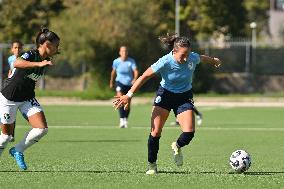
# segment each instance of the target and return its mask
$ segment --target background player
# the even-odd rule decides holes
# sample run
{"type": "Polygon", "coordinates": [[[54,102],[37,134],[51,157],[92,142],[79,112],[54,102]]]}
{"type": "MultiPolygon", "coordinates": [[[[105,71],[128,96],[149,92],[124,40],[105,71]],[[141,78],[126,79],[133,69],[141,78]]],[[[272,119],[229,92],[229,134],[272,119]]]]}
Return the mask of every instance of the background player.
{"type": "MultiPolygon", "coordinates": [[[[116,96],[121,96],[126,94],[138,77],[138,72],[135,60],[132,58],[128,57],[128,50],[126,46],[121,46],[119,52],[120,57],[119,57],[113,61],[113,62],[110,81],[110,88],[113,88],[114,81],[114,77],[115,79],[116,85],[115,83],[116,96]]],[[[120,123],[119,126],[121,128],[127,128],[128,126],[128,119],[130,111],[130,103],[128,107],[129,108],[125,109],[123,107],[119,108],[120,123]]]]}

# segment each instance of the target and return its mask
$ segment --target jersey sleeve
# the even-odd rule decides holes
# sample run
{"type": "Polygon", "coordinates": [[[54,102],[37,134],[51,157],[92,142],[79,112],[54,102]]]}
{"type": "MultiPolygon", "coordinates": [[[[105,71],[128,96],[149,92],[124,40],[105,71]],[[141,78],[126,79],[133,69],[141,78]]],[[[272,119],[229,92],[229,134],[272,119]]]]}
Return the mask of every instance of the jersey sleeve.
{"type": "Polygon", "coordinates": [[[132,61],[131,68],[133,71],[137,69],[137,67],[136,63],[134,59],[132,59],[131,63],[132,61]]]}
{"type": "Polygon", "coordinates": [[[14,66],[13,66],[16,59],[17,58],[15,58],[12,56],[11,55],[8,59],[8,63],[11,70],[12,70],[14,66]]]}
{"type": "Polygon", "coordinates": [[[160,72],[161,69],[165,66],[166,62],[164,57],[161,58],[155,63],[151,65],[151,67],[154,73],[156,73],[160,72]]]}
{"type": "Polygon", "coordinates": [[[113,69],[116,70],[118,66],[118,61],[114,60],[112,66],[113,69]]]}
{"type": "Polygon", "coordinates": [[[193,64],[199,64],[200,62],[200,55],[198,53],[192,52],[191,51],[190,57],[191,61],[195,63],[193,64]]]}
{"type": "Polygon", "coordinates": [[[33,61],[35,56],[35,54],[31,51],[27,51],[29,52],[26,52],[19,57],[22,59],[28,61],[33,61]]]}

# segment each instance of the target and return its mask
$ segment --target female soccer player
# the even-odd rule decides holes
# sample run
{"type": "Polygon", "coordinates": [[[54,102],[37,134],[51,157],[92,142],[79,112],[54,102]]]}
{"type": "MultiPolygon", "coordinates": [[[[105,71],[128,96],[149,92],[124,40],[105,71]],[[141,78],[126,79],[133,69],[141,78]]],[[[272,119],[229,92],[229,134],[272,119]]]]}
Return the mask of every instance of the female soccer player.
{"type": "MultiPolygon", "coordinates": [[[[111,75],[110,82],[110,88],[113,88],[114,78],[116,74],[115,82],[116,80],[116,95],[119,96],[125,95],[131,87],[138,77],[138,72],[135,60],[129,57],[128,56],[128,50],[126,46],[121,46],[119,52],[120,57],[114,60],[113,62],[111,75]]],[[[124,109],[123,107],[119,108],[120,122],[119,126],[121,127],[119,128],[127,128],[128,126],[128,118],[130,111],[130,107],[129,105],[128,109],[124,109]]]]}
{"type": "MultiPolygon", "coordinates": [[[[8,77],[11,75],[12,71],[14,68],[14,64],[15,60],[19,57],[22,51],[23,44],[22,42],[18,40],[14,40],[13,42],[12,40],[11,47],[11,51],[13,55],[9,56],[8,59],[9,68],[8,77]]],[[[10,126],[14,128],[11,128],[11,135],[10,142],[14,142],[15,138],[14,140],[15,128],[15,121],[13,125],[14,126],[10,126]]]]}
{"type": "Polygon", "coordinates": [[[8,76],[9,78],[9,74],[10,76],[14,67],[14,63],[16,59],[20,56],[21,52],[22,52],[23,44],[22,42],[18,40],[14,40],[13,42],[12,40],[11,47],[11,51],[13,55],[9,56],[8,59],[9,69],[8,76]]]}
{"type": "Polygon", "coordinates": [[[166,35],[168,36],[158,38],[164,43],[169,46],[172,51],[158,60],[158,61],[149,67],[135,82],[127,94],[119,97],[113,102],[115,108],[119,108],[123,106],[127,108],[133,95],[145,82],[156,74],[160,74],[162,78],[154,102],[151,119],[151,132],[148,141],[148,170],[146,174],[157,174],[157,164],[156,164],[159,147],[159,140],[161,136],[162,129],[170,113],[171,109],[173,109],[181,128],[182,132],[177,141],[172,143],[171,146],[174,157],[174,161],[177,166],[183,166],[183,157],[181,152],[181,148],[189,144],[194,136],[195,129],[193,108],[194,108],[192,101],[193,96],[192,91],[192,76],[196,66],[200,62],[205,62],[213,65],[218,68],[221,64],[221,61],[217,58],[212,58],[208,56],[198,54],[191,51],[190,42],[188,38],[184,37],[178,37],[175,35],[166,35]]]}
{"type": "Polygon", "coordinates": [[[23,153],[26,149],[40,140],[43,136],[47,134],[48,128],[45,116],[42,108],[36,99],[34,90],[36,81],[40,79],[47,67],[53,65],[53,63],[50,59],[52,56],[58,53],[58,48],[60,40],[57,34],[44,28],[37,34],[36,41],[37,49],[31,50],[25,53],[15,61],[13,70],[10,76],[6,81],[6,84],[0,94],[0,118],[2,131],[0,137],[0,154],[1,154],[11,138],[11,126],[14,122],[16,118],[16,113],[18,109],[21,113],[27,117],[32,129],[26,133],[22,141],[21,141],[9,150],[10,155],[15,159],[20,169],[25,170],[27,169],[23,153]]]}

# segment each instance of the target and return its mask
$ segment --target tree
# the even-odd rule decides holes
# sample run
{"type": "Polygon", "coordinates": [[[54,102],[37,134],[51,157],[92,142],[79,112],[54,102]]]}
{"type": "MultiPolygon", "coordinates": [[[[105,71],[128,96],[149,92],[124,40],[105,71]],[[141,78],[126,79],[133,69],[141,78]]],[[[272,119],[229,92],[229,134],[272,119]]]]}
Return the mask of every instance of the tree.
{"type": "Polygon", "coordinates": [[[198,0],[194,1],[184,1],[181,8],[181,19],[183,26],[186,30],[191,36],[195,36],[199,40],[205,40],[209,39],[213,32],[219,30],[222,28],[227,28],[225,34],[235,37],[245,36],[246,11],[246,10],[243,6],[243,1],[245,0],[231,1],[229,3],[225,0],[198,0]]]}
{"type": "Polygon", "coordinates": [[[247,36],[250,36],[251,34],[251,28],[249,27],[249,23],[254,22],[258,23],[257,24],[257,28],[256,29],[257,33],[263,32],[266,34],[270,33],[269,32],[268,25],[269,13],[268,15],[269,7],[270,5],[268,0],[260,0],[256,1],[252,0],[246,0],[248,1],[244,1],[244,7],[246,8],[247,12],[247,17],[246,30],[247,36]]]}
{"type": "Polygon", "coordinates": [[[166,28],[164,26],[166,22],[161,22],[161,13],[160,4],[149,0],[130,0],[132,1],[122,0],[118,1],[114,0],[102,1],[103,0],[93,1],[84,0],[80,1],[66,1],[63,2],[66,10],[60,14],[59,18],[53,18],[52,27],[61,37],[62,41],[61,46],[63,50],[61,56],[61,60],[70,62],[72,64],[87,63],[89,68],[94,71],[94,76],[98,78],[102,83],[106,83],[109,78],[106,74],[110,73],[112,60],[118,56],[118,49],[120,44],[125,44],[129,47],[131,55],[137,59],[139,68],[143,70],[147,66],[155,61],[160,51],[159,43],[157,39],[158,35],[165,32],[166,28]]]}
{"type": "Polygon", "coordinates": [[[0,4],[0,31],[1,29],[0,36],[0,41],[10,41],[14,39],[20,39],[26,43],[30,43],[34,41],[35,34],[37,33],[42,25],[49,26],[51,17],[58,15],[58,13],[64,9],[63,5],[61,0],[26,0],[22,3],[17,0],[2,0],[0,4]]]}

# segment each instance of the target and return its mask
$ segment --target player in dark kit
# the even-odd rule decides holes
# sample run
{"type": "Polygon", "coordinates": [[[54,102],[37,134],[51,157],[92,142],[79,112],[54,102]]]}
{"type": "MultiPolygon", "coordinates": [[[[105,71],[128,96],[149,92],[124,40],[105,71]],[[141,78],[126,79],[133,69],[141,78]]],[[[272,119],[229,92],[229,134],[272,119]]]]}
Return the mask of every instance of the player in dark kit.
{"type": "Polygon", "coordinates": [[[9,150],[10,155],[15,159],[17,164],[22,170],[26,170],[27,168],[24,158],[23,152],[29,147],[39,141],[48,132],[48,128],[45,116],[43,110],[35,97],[35,93],[34,91],[36,82],[42,77],[47,67],[53,65],[53,63],[50,59],[52,56],[58,53],[58,48],[60,40],[59,36],[46,28],[42,28],[36,38],[37,49],[31,50],[25,53],[16,60],[14,64],[14,68],[8,79],[5,81],[5,85],[1,91],[0,96],[0,119],[2,131],[0,137],[0,156],[7,145],[11,137],[12,131],[12,126],[16,118],[16,113],[18,109],[27,119],[32,128],[31,130],[27,132],[22,141],[21,141],[9,150]]]}

